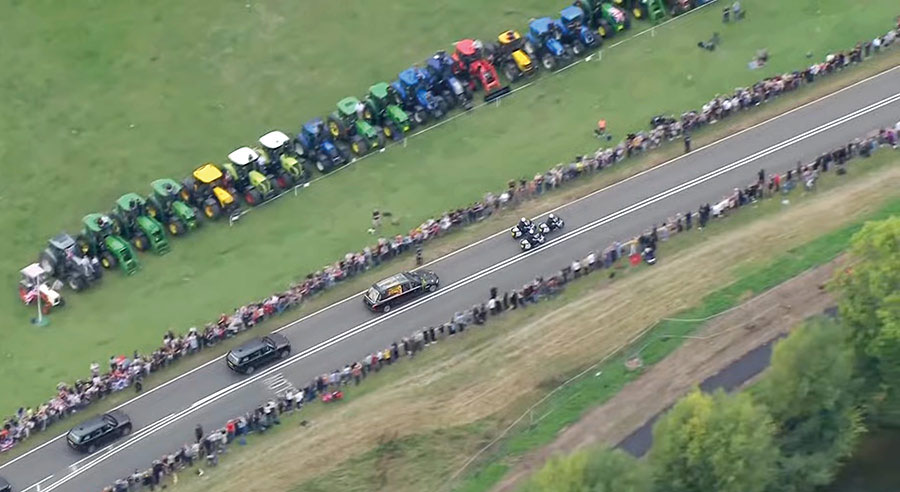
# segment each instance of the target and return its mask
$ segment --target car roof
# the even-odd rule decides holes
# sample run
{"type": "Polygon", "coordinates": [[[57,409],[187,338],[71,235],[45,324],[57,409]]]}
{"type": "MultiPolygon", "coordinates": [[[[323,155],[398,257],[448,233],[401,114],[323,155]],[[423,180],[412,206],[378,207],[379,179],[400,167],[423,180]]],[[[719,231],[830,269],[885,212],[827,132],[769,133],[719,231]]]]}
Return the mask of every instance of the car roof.
{"type": "Polygon", "coordinates": [[[238,356],[242,356],[255,351],[267,345],[263,338],[255,338],[248,341],[240,346],[235,348],[231,352],[238,356]]]}
{"type": "Polygon", "coordinates": [[[258,153],[249,147],[244,146],[233,151],[228,155],[228,158],[233,164],[241,166],[247,165],[258,159],[259,157],[258,153]]]}
{"type": "Polygon", "coordinates": [[[76,435],[86,435],[102,427],[106,422],[103,414],[91,418],[83,422],[69,431],[69,433],[76,435]]]}
{"type": "Polygon", "coordinates": [[[9,482],[5,479],[2,477],[0,477],[0,490],[3,490],[3,488],[11,486],[9,482]]]}
{"type": "Polygon", "coordinates": [[[290,138],[284,133],[278,130],[274,130],[267,133],[259,138],[259,143],[263,146],[270,149],[280,148],[286,143],[290,141],[290,138]]]}
{"type": "Polygon", "coordinates": [[[405,282],[409,281],[409,276],[405,273],[399,273],[392,276],[382,280],[376,283],[375,287],[380,290],[386,290],[390,288],[398,285],[405,282]]]}

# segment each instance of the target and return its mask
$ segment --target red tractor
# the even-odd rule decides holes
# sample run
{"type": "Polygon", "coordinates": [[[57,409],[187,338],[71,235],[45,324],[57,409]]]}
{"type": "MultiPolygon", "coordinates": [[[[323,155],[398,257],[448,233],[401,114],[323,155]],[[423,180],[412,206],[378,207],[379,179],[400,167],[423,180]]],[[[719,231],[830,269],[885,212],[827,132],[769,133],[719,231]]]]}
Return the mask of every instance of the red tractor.
{"type": "Polygon", "coordinates": [[[510,86],[501,86],[496,69],[484,54],[480,41],[469,39],[463,39],[455,44],[455,50],[452,57],[457,66],[460,73],[465,74],[471,90],[475,91],[480,87],[485,93],[484,100],[489,103],[511,93],[510,86]]]}

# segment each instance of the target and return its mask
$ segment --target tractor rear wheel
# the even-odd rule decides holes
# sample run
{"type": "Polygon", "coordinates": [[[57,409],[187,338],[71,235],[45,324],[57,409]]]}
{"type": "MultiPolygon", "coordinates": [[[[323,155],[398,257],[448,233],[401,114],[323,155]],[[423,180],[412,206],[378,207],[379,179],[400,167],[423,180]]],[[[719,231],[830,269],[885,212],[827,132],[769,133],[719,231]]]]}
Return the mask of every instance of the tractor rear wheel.
{"type": "Polygon", "coordinates": [[[516,82],[520,78],[521,74],[514,62],[505,63],[502,70],[505,78],[511,82],[516,82]]]}
{"type": "Polygon", "coordinates": [[[67,282],[68,285],[73,291],[77,292],[82,290],[87,287],[88,282],[84,276],[77,274],[73,274],[68,277],[67,282]]]}
{"type": "Polygon", "coordinates": [[[107,251],[103,251],[100,256],[100,265],[107,269],[111,269],[115,267],[118,263],[116,257],[107,251]]]}
{"type": "Polygon", "coordinates": [[[138,232],[133,235],[132,242],[135,247],[138,251],[142,251],[142,252],[147,250],[149,245],[146,236],[142,233],[138,232]]]}
{"type": "Polygon", "coordinates": [[[328,124],[327,124],[330,134],[335,138],[339,138],[343,137],[347,135],[347,128],[343,121],[338,117],[334,115],[330,115],[328,118],[328,124]]]}
{"type": "Polygon", "coordinates": [[[57,273],[58,263],[58,258],[53,252],[50,248],[46,248],[41,254],[39,261],[41,268],[50,276],[55,276],[58,272],[57,273]]]}

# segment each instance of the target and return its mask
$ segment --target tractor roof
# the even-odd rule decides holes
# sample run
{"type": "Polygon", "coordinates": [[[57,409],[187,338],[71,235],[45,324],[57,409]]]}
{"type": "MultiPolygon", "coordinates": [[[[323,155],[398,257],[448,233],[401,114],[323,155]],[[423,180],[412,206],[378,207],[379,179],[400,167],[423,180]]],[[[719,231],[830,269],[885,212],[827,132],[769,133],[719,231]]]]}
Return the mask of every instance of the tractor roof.
{"type": "Polygon", "coordinates": [[[273,149],[280,148],[291,140],[284,132],[276,130],[267,133],[259,138],[259,143],[264,147],[268,149],[273,149]]]}
{"type": "Polygon", "coordinates": [[[110,219],[107,215],[98,213],[92,213],[83,217],[82,222],[87,229],[92,232],[100,232],[102,228],[100,222],[111,225],[112,223],[110,219]]]}
{"type": "Polygon", "coordinates": [[[67,233],[63,232],[55,236],[48,241],[49,244],[55,248],[61,250],[65,250],[75,245],[74,239],[67,233]]]}
{"type": "Polygon", "coordinates": [[[245,166],[250,164],[259,159],[259,154],[254,150],[248,147],[242,147],[235,150],[228,155],[228,159],[234,164],[240,166],[245,166]]]}
{"type": "Polygon", "coordinates": [[[345,115],[352,115],[356,113],[356,108],[360,101],[356,98],[351,96],[342,99],[337,103],[337,107],[340,112],[345,115]]]}
{"type": "Polygon", "coordinates": [[[466,38],[462,40],[458,41],[455,46],[459,53],[465,56],[474,56],[476,52],[475,40],[466,38]]]}
{"type": "Polygon", "coordinates": [[[583,18],[584,14],[583,10],[579,6],[572,5],[561,10],[560,12],[561,20],[566,23],[572,22],[583,18]]]}
{"type": "Polygon", "coordinates": [[[498,36],[498,39],[501,44],[508,44],[521,39],[520,33],[514,30],[509,30],[502,33],[498,36]]]}
{"type": "Polygon", "coordinates": [[[37,280],[41,279],[45,276],[46,272],[38,263],[33,263],[20,270],[21,275],[26,278],[31,279],[37,280]]]}
{"type": "Polygon", "coordinates": [[[135,193],[127,193],[119,197],[116,201],[116,205],[120,208],[124,210],[129,210],[132,206],[133,203],[137,206],[142,206],[145,204],[145,200],[142,197],[135,193]]]}
{"type": "Polygon", "coordinates": [[[321,118],[315,118],[310,120],[303,125],[303,130],[310,134],[315,135],[319,133],[319,129],[323,122],[321,118]]]}
{"type": "Polygon", "coordinates": [[[388,94],[388,84],[384,82],[380,82],[373,85],[369,88],[369,92],[376,98],[381,99],[385,99],[388,94]]]}
{"type": "Polygon", "coordinates": [[[401,71],[398,77],[402,84],[408,86],[415,86],[418,82],[417,71],[414,67],[401,71]]]}
{"type": "Polygon", "coordinates": [[[207,184],[211,183],[223,177],[223,175],[220,169],[215,164],[207,163],[197,168],[193,173],[193,177],[202,183],[207,184]]]}
{"type": "Polygon", "coordinates": [[[156,194],[163,196],[173,195],[179,193],[182,187],[177,181],[169,178],[161,178],[151,182],[151,186],[156,194]]]}
{"type": "Polygon", "coordinates": [[[545,17],[534,20],[530,24],[530,29],[540,36],[550,31],[550,28],[553,22],[549,17],[545,17]]]}

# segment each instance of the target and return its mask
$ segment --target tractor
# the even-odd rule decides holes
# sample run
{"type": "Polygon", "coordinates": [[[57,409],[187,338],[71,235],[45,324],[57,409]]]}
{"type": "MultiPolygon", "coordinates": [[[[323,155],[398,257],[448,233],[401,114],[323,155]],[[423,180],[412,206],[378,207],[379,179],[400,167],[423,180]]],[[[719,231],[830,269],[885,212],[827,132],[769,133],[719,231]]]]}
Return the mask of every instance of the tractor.
{"type": "Polygon", "coordinates": [[[290,138],[285,133],[275,130],[267,133],[258,139],[260,147],[255,149],[260,156],[258,170],[265,175],[279,188],[284,190],[306,182],[309,178],[309,172],[303,165],[296,154],[290,138]]]}
{"type": "Polygon", "coordinates": [[[227,178],[215,164],[207,163],[194,170],[190,177],[186,178],[180,191],[182,200],[187,203],[202,210],[204,216],[208,219],[214,220],[219,218],[223,212],[229,214],[239,210],[239,205],[235,197],[235,192],[227,178]]]}
{"type": "Polygon", "coordinates": [[[337,102],[337,109],[328,116],[328,128],[332,138],[349,141],[350,148],[354,155],[361,156],[373,150],[386,147],[386,137],[382,129],[372,124],[357,114],[357,109],[363,107],[358,99],[354,97],[347,97],[337,102]]]}
{"type": "Polygon", "coordinates": [[[20,279],[18,289],[20,298],[25,305],[30,305],[36,302],[40,298],[41,306],[41,310],[44,315],[49,314],[53,307],[60,307],[64,306],[65,302],[62,296],[55,290],[47,285],[48,276],[48,272],[44,271],[38,263],[33,263],[20,270],[20,279]]]}
{"type": "MultiPolygon", "coordinates": [[[[648,19],[652,22],[656,22],[666,16],[666,2],[663,0],[613,0],[614,5],[622,9],[629,11],[635,19],[648,19]]],[[[671,3],[680,4],[689,2],[689,0],[669,0],[671,3]]]]}
{"type": "Polygon", "coordinates": [[[412,130],[412,125],[409,116],[397,105],[390,102],[391,98],[389,93],[391,89],[387,83],[381,82],[370,87],[364,102],[363,117],[368,122],[381,126],[384,134],[388,139],[399,140],[412,130]]]}
{"type": "Polygon", "coordinates": [[[421,68],[413,67],[400,72],[397,80],[391,84],[397,104],[412,114],[412,118],[417,126],[425,124],[429,119],[439,120],[447,114],[448,104],[441,96],[433,94],[424,84],[425,75],[421,68]]]}
{"type": "Polygon", "coordinates": [[[587,25],[594,29],[601,38],[607,38],[612,36],[616,33],[631,28],[631,19],[627,16],[623,10],[605,1],[597,0],[576,0],[574,5],[584,11],[587,25]]]}
{"type": "Polygon", "coordinates": [[[187,204],[182,199],[183,186],[172,179],[164,178],[151,181],[152,193],[147,197],[145,208],[148,216],[164,224],[167,229],[172,236],[181,235],[188,231],[197,229],[200,225],[198,209],[187,204]]]}
{"type": "Polygon", "coordinates": [[[432,92],[440,94],[443,100],[447,102],[450,109],[460,106],[467,110],[472,109],[472,91],[477,87],[467,71],[462,70],[456,62],[445,51],[439,51],[426,61],[425,76],[425,84],[432,92]]]}
{"type": "Polygon", "coordinates": [[[469,86],[472,91],[479,89],[483,90],[485,102],[491,102],[511,93],[509,86],[501,86],[497,71],[486,52],[481,42],[470,39],[464,39],[454,44],[454,52],[451,59],[457,65],[457,70],[467,75],[469,86]]]}
{"type": "Polygon", "coordinates": [[[47,246],[40,254],[38,263],[43,271],[48,275],[56,278],[67,285],[74,291],[79,291],[89,287],[102,278],[102,270],[97,260],[84,255],[78,248],[76,242],[69,234],[61,233],[49,240],[47,246]]]}
{"type": "Polygon", "coordinates": [[[554,21],[561,35],[561,41],[568,46],[574,56],[579,56],[587,50],[600,46],[602,42],[602,38],[595,35],[585,24],[585,18],[584,11],[578,7],[573,5],[560,10],[560,18],[554,21]]]}
{"type": "Polygon", "coordinates": [[[532,59],[538,58],[545,70],[552,71],[561,63],[565,64],[572,60],[571,52],[561,43],[561,34],[556,23],[548,17],[544,17],[531,21],[526,37],[525,50],[532,59]]]}
{"type": "MultiPolygon", "coordinates": [[[[524,50],[525,40],[521,37],[520,33],[514,30],[509,30],[498,35],[498,43],[490,43],[484,47],[489,53],[489,58],[493,60],[493,63],[500,67],[507,80],[514,82],[524,76],[532,76],[537,72],[536,67],[531,58],[524,50]]],[[[457,48],[459,52],[459,43],[457,43],[457,48]]]]}
{"type": "Polygon", "coordinates": [[[138,251],[145,251],[150,248],[156,254],[163,255],[170,251],[169,244],[164,232],[162,224],[147,213],[145,200],[136,193],[127,193],[119,198],[116,202],[113,210],[110,215],[113,221],[113,232],[131,241],[138,251]]]}
{"type": "Polygon", "coordinates": [[[350,162],[351,156],[349,147],[343,142],[336,142],[332,140],[323,120],[319,117],[305,123],[295,139],[295,152],[316,167],[320,172],[325,173],[350,162]]]}
{"type": "Polygon", "coordinates": [[[228,162],[221,165],[237,193],[241,195],[248,205],[255,206],[276,196],[276,191],[267,177],[258,170],[261,157],[256,151],[248,147],[241,147],[231,152],[228,156],[228,162]]]}
{"type": "Polygon", "coordinates": [[[103,268],[110,269],[117,265],[128,275],[134,274],[139,269],[139,264],[133,250],[128,241],[113,232],[114,223],[106,214],[92,213],[83,217],[82,221],[84,229],[76,238],[76,244],[83,255],[97,259],[103,268]]]}

